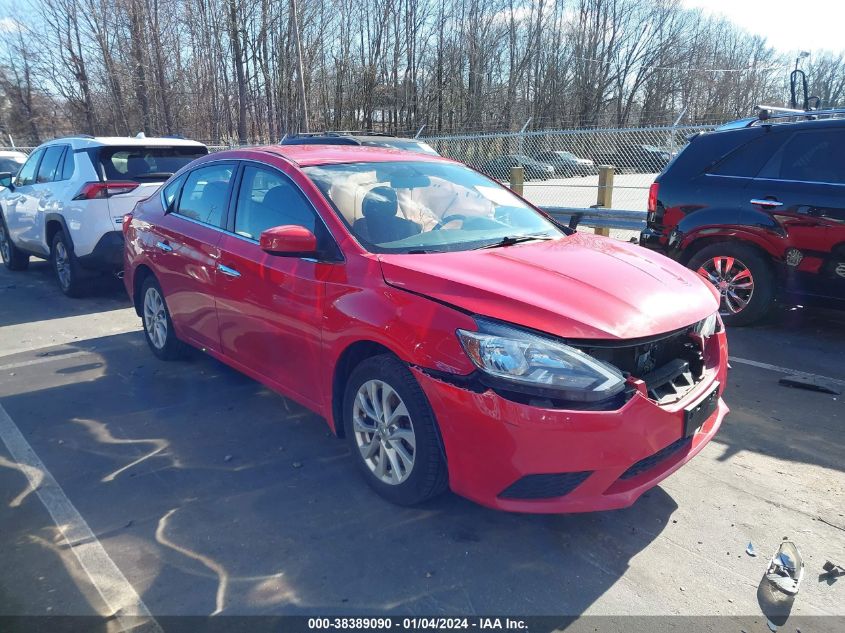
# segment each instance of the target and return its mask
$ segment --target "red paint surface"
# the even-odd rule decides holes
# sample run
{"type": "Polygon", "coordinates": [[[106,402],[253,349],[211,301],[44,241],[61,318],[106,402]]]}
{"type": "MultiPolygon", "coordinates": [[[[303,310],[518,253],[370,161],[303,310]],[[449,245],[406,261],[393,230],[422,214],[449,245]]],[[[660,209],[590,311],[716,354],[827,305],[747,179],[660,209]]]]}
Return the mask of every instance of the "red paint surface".
{"type": "Polygon", "coordinates": [[[684,407],[702,397],[716,381],[726,384],[727,350],[724,331],[710,338],[706,347],[707,375],[684,400],[662,408],[638,392],[619,411],[577,411],[545,409],[512,402],[489,390],[479,394],[431,376],[426,369],[464,376],[475,370],[454,334],[458,328],[476,329],[471,314],[488,316],[561,337],[615,340],[650,336],[683,328],[715,312],[719,304],[711,288],[693,272],[664,257],[632,245],[580,233],[554,241],[485,250],[425,255],[373,255],[363,250],[298,166],[330,162],[443,159],[382,149],[336,146],[287,146],[223,152],[196,161],[249,159],[276,167],[294,179],[310,199],[343,253],[343,262],[325,263],[298,257],[276,257],[261,250],[259,244],[164,213],[158,194],[141,203],[124,225],[126,241],[125,284],[133,295],[140,267],[159,278],[179,337],[324,416],[333,430],[340,426],[333,413],[334,372],[345,351],[360,342],[381,344],[410,365],[434,409],[445,445],[452,490],[485,505],[514,511],[565,512],[622,508],[694,456],[714,435],[728,409],[723,402],[693,439],[692,446],[632,480],[617,479],[629,466],[680,439],[684,407]],[[499,493],[523,475],[585,470],[596,471],[566,498],[523,502],[498,498],[499,493]],[[218,262],[241,272],[239,279],[226,278],[215,269],[218,262]],[[155,246],[164,239],[175,249],[164,255],[155,246]]]}

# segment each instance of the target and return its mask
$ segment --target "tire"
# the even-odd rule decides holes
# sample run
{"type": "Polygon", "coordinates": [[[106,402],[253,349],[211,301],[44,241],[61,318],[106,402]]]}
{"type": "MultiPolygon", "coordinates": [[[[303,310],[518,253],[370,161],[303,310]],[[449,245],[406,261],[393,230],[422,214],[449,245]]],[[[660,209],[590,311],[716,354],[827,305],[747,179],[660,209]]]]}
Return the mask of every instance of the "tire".
{"type": "Polygon", "coordinates": [[[155,277],[150,275],[143,282],[140,298],[143,329],[145,338],[151,350],[159,359],[167,361],[180,359],[184,357],[187,349],[185,344],[177,338],[163,292],[155,277]]]}
{"type": "Polygon", "coordinates": [[[0,214],[0,257],[1,255],[6,268],[12,271],[22,271],[27,269],[29,264],[29,255],[19,250],[12,241],[4,220],[2,214],[0,214]]]}
{"type": "Polygon", "coordinates": [[[85,277],[72,248],[69,240],[64,231],[60,230],[54,235],[51,246],[51,255],[50,260],[60,288],[66,296],[76,298],[83,296],[85,292],[85,277]]]}
{"type": "Polygon", "coordinates": [[[763,318],[769,311],[773,303],[775,294],[775,276],[767,259],[756,249],[746,244],[727,242],[720,242],[706,247],[695,254],[688,263],[688,267],[696,271],[717,288],[722,295],[720,306],[720,313],[724,322],[731,326],[740,326],[749,325],[763,318]]]}
{"type": "Polygon", "coordinates": [[[448,475],[437,424],[432,410],[421,388],[405,364],[390,353],[366,359],[353,370],[347,381],[343,401],[343,417],[346,436],[357,464],[368,484],[385,499],[397,505],[410,506],[419,504],[442,493],[448,487],[448,475]],[[396,417],[392,426],[375,424],[374,419],[383,410],[380,402],[384,398],[395,413],[403,403],[407,414],[396,417]],[[364,455],[369,446],[377,442],[369,459],[364,455]],[[373,407],[371,393],[376,397],[377,407],[373,407]],[[372,426],[372,432],[362,430],[372,426]],[[358,399],[360,389],[363,400],[358,399]],[[367,414],[366,408],[376,416],[367,414]]]}

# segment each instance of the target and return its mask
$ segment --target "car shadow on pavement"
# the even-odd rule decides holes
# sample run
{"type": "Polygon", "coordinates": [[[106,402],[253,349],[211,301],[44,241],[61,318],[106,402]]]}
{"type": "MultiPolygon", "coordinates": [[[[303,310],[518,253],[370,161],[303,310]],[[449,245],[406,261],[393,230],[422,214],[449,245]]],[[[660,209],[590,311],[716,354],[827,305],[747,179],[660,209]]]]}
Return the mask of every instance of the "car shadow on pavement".
{"type": "MultiPolygon", "coordinates": [[[[62,358],[21,370],[0,385],[0,398],[5,408],[112,557],[154,614],[251,614],[332,613],[574,615],[583,613],[627,572],[632,558],[652,543],[668,525],[677,503],[663,490],[655,487],[628,510],[567,516],[518,515],[492,511],[448,493],[419,508],[394,507],[372,492],[358,474],[346,443],[330,436],[324,420],[198,352],[183,362],[161,363],[146,350],[140,332],[86,340],[87,355],[62,358]]],[[[39,503],[34,494],[25,503],[39,503]]]]}
{"type": "Polygon", "coordinates": [[[52,267],[48,262],[33,258],[27,271],[12,273],[0,264],[0,327],[47,320],[98,313],[130,307],[131,303],[122,282],[114,276],[104,275],[92,276],[88,281],[88,291],[83,298],[70,298],[64,295],[58,287],[52,267]]]}

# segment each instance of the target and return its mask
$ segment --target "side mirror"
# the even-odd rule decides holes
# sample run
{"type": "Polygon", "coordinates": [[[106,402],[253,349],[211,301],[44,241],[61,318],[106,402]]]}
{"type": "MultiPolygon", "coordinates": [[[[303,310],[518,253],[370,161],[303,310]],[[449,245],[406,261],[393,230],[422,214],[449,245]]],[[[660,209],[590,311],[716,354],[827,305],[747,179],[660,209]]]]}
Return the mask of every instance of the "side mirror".
{"type": "Polygon", "coordinates": [[[10,172],[0,172],[0,186],[8,188],[13,189],[13,185],[12,182],[14,178],[14,174],[10,172]]]}
{"type": "Polygon", "coordinates": [[[312,256],[317,254],[317,239],[313,232],[306,228],[298,225],[284,225],[267,229],[260,234],[259,245],[262,250],[272,255],[285,256],[312,256]]]}

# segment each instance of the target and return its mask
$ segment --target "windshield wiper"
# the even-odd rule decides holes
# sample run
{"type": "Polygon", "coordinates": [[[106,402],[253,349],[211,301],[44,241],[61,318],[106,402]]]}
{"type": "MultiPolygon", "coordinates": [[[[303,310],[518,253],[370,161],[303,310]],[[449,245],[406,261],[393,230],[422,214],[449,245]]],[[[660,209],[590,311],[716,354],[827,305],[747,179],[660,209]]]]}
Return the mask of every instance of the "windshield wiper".
{"type": "Polygon", "coordinates": [[[505,236],[496,242],[483,245],[474,250],[478,250],[502,247],[511,246],[520,243],[530,241],[545,241],[555,239],[555,236],[551,236],[543,234],[536,234],[532,235],[510,236],[505,236]]]}

